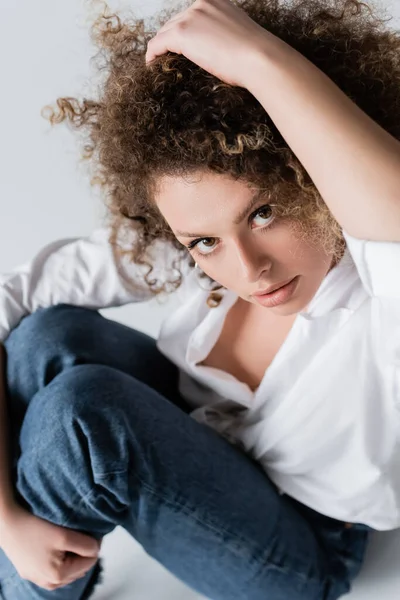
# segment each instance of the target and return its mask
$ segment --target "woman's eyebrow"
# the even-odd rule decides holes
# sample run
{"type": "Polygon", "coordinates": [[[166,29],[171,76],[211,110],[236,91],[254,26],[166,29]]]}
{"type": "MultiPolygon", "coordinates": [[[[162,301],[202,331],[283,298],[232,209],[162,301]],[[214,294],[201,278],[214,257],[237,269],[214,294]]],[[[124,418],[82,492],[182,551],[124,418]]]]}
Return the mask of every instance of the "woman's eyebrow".
{"type": "Polygon", "coordinates": [[[258,202],[263,192],[263,190],[258,190],[251,199],[248,204],[236,217],[233,222],[235,225],[239,225],[246,217],[248,214],[252,209],[258,202]]]}
{"type": "MultiPolygon", "coordinates": [[[[246,207],[234,218],[233,223],[238,226],[246,217],[252,209],[258,202],[263,192],[262,190],[258,190],[254,196],[250,200],[246,207]]],[[[194,238],[199,238],[216,237],[211,234],[198,233],[194,233],[183,231],[176,230],[175,233],[176,236],[194,238]]]]}

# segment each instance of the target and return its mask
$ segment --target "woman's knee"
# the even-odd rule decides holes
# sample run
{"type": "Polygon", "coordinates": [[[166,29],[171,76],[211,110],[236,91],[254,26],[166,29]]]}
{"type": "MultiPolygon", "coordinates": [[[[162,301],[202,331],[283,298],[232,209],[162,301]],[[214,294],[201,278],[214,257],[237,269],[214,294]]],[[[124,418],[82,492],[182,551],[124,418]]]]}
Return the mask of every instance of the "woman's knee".
{"type": "Polygon", "coordinates": [[[57,435],[57,430],[69,429],[77,421],[84,423],[92,422],[95,428],[101,419],[108,427],[112,427],[112,422],[128,403],[130,391],[134,396],[136,380],[108,366],[92,364],[74,365],[62,373],[33,398],[26,416],[26,422],[32,421],[38,429],[48,433],[47,438],[52,435],[57,435]]]}
{"type": "Polygon", "coordinates": [[[144,387],[141,383],[123,373],[102,365],[79,365],[65,371],[38,394],[31,402],[26,412],[20,435],[22,457],[19,468],[32,475],[37,469],[43,474],[46,470],[53,471],[70,486],[80,489],[80,494],[87,494],[95,483],[106,475],[127,468],[130,458],[126,453],[127,437],[131,434],[132,416],[135,410],[134,403],[136,387],[144,387]]]}
{"type": "Polygon", "coordinates": [[[33,513],[56,524],[84,531],[90,531],[102,537],[125,519],[137,487],[136,480],[132,480],[132,465],[141,462],[130,442],[132,431],[128,424],[132,421],[131,406],[136,387],[142,385],[127,375],[102,365],[79,365],[63,372],[34,398],[27,409],[20,436],[22,451],[17,464],[16,489],[21,503],[28,506],[33,513]]]}
{"type": "Polygon", "coordinates": [[[39,372],[42,381],[48,383],[64,368],[80,364],[104,364],[131,375],[147,383],[154,379],[154,372],[158,372],[161,383],[161,392],[174,393],[178,376],[177,368],[160,353],[156,346],[155,340],[142,332],[105,318],[96,311],[64,304],[45,309],[40,309],[22,321],[18,327],[13,331],[6,342],[6,349],[9,363],[8,376],[16,381],[27,375],[20,372],[28,368],[30,376],[32,371],[39,372]],[[13,377],[15,371],[19,377],[13,377]]]}
{"type": "Polygon", "coordinates": [[[37,392],[53,380],[64,369],[81,362],[80,351],[80,341],[88,329],[88,321],[93,320],[98,313],[86,309],[74,307],[67,305],[58,305],[48,308],[38,310],[21,321],[18,327],[13,330],[5,342],[7,361],[6,381],[12,416],[18,430],[21,423],[25,409],[37,392]]]}
{"type": "Polygon", "coordinates": [[[19,325],[11,332],[5,343],[8,359],[17,358],[19,362],[25,358],[31,361],[36,356],[42,356],[56,352],[58,353],[63,349],[67,348],[71,351],[78,347],[80,339],[87,333],[83,325],[99,317],[97,312],[84,308],[63,304],[38,310],[23,319],[19,325]]]}
{"type": "Polygon", "coordinates": [[[131,377],[112,368],[102,365],[83,364],[74,366],[62,373],[33,398],[26,413],[21,437],[26,438],[27,431],[33,436],[36,445],[41,443],[37,436],[41,435],[44,445],[51,446],[61,441],[61,435],[67,433],[71,439],[76,437],[78,430],[85,431],[85,436],[94,434],[104,440],[109,439],[111,435],[118,434],[118,427],[122,430],[126,425],[127,413],[134,413],[135,398],[139,395],[143,395],[143,384],[131,377]]]}

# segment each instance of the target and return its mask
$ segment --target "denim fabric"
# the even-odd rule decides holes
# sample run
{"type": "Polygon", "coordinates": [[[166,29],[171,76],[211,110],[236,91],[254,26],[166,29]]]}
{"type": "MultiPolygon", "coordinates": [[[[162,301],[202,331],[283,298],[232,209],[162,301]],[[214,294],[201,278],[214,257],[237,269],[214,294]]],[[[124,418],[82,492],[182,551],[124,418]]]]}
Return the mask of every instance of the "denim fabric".
{"type": "MultiPolygon", "coordinates": [[[[100,538],[121,524],[148,553],[189,586],[213,600],[334,600],[347,592],[362,563],[369,529],[360,525],[347,529],[342,522],[318,514],[285,495],[281,496],[257,463],[206,426],[198,423],[187,414],[190,410],[178,393],[178,371],[157,349],[153,338],[104,318],[94,311],[63,305],[30,314],[12,333],[6,342],[8,395],[14,451],[14,478],[19,501],[36,515],[57,524],[100,538]]],[[[81,600],[90,596],[100,571],[99,563],[84,577],[62,588],[49,592],[21,578],[5,555],[0,550],[0,597],[4,600],[81,600]]]]}

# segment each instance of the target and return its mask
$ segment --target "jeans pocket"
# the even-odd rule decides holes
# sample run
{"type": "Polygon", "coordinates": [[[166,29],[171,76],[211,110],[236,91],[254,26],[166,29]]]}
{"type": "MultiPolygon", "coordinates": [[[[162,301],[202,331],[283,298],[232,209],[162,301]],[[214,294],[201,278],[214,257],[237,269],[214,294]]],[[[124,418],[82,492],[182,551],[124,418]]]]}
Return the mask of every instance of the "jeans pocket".
{"type": "Polygon", "coordinates": [[[348,577],[350,582],[354,580],[360,572],[364,559],[369,537],[369,528],[355,524],[349,527],[344,523],[342,524],[338,523],[336,527],[328,528],[323,530],[323,536],[324,542],[327,546],[328,550],[344,565],[348,573],[348,577]]]}

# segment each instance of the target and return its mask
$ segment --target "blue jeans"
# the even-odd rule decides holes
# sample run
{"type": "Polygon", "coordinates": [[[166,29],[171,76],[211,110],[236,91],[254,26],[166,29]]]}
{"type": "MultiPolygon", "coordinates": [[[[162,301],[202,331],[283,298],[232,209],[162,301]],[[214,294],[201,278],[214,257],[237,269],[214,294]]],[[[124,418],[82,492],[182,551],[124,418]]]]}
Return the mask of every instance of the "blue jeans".
{"type": "MultiPolygon", "coordinates": [[[[153,338],[104,318],[95,311],[63,305],[47,309],[42,309],[24,319],[6,341],[10,429],[14,446],[14,483],[19,502],[36,515],[55,524],[83,532],[99,539],[119,525],[126,529],[148,553],[189,586],[213,600],[333,600],[345,594],[361,566],[370,528],[356,525],[349,529],[341,522],[321,515],[285,495],[281,496],[258,464],[207,426],[198,423],[187,414],[190,410],[178,391],[177,368],[158,352],[153,338]]],[[[0,549],[0,597],[4,600],[83,600],[91,595],[101,570],[99,562],[83,578],[53,591],[48,591],[22,579],[0,549]]]]}

